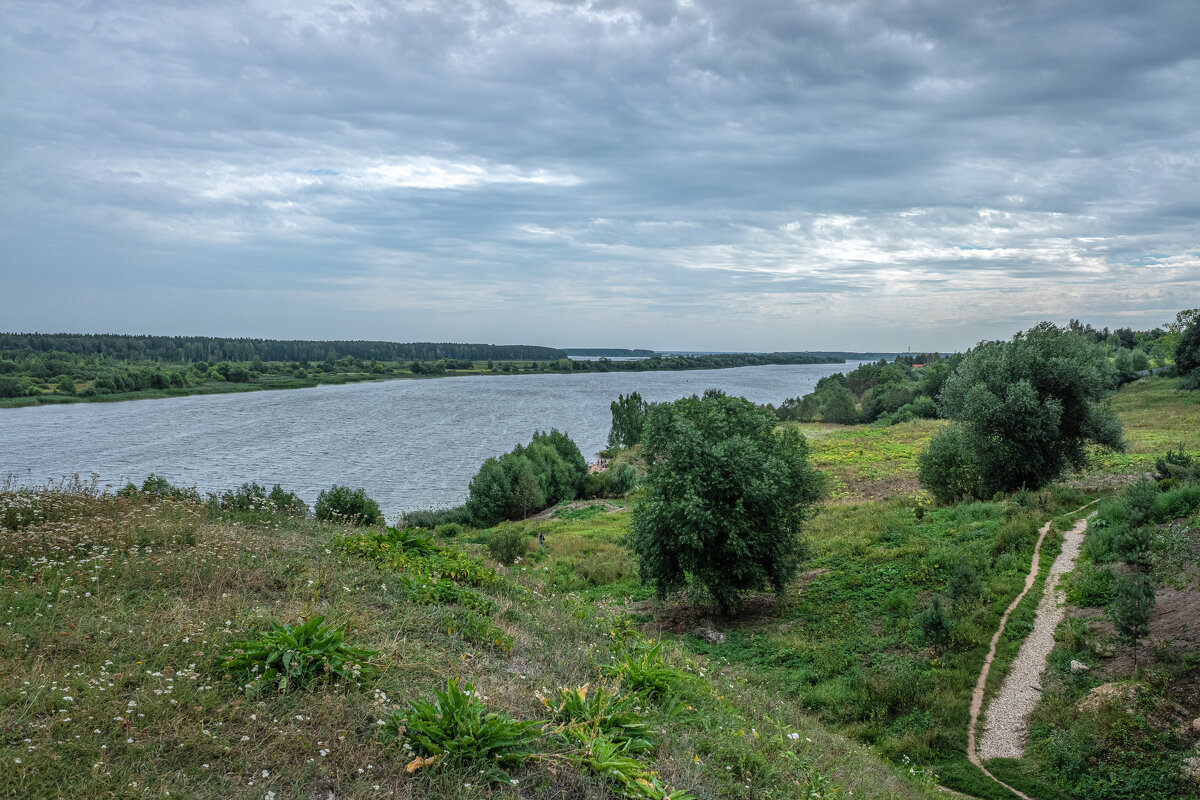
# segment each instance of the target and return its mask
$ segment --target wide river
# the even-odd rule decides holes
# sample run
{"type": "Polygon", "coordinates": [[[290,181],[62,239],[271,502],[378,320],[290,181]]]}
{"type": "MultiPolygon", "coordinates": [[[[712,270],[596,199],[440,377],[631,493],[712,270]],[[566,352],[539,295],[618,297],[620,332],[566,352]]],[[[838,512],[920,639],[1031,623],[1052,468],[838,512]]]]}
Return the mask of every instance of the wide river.
{"type": "Polygon", "coordinates": [[[403,510],[454,505],[465,501],[469,481],[484,460],[528,441],[534,431],[556,428],[569,434],[590,461],[604,445],[611,424],[610,404],[620,393],[639,392],[647,401],[667,401],[717,388],[757,403],[775,403],[810,392],[821,376],[853,369],[860,361],[841,365],[780,365],[701,371],[481,376],[376,382],[300,389],[134,401],[0,409],[0,479],[12,474],[19,483],[38,484],[76,474],[116,487],[154,472],[176,484],[208,491],[223,490],[251,480],[269,486],[276,482],[313,504],[319,491],[336,483],[365,488],[391,518],[403,510]]]}

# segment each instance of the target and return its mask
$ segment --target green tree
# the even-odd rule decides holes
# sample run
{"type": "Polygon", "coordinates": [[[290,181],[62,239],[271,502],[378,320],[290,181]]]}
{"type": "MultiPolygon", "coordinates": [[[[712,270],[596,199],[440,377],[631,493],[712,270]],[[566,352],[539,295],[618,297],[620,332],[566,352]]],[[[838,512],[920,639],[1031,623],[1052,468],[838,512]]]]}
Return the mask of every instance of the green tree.
{"type": "Polygon", "coordinates": [[[1134,648],[1134,657],[1136,666],[1138,642],[1149,634],[1149,623],[1155,602],[1155,593],[1149,577],[1145,574],[1138,572],[1132,572],[1118,577],[1114,599],[1110,606],[1110,615],[1121,639],[1134,648]]]}
{"type": "MultiPolygon", "coordinates": [[[[974,469],[983,496],[1025,488],[1037,489],[1059,476],[1066,468],[1084,466],[1091,443],[1119,451],[1124,447],[1120,422],[1102,403],[1114,382],[1114,371],[1101,346],[1080,335],[1043,322],[1028,331],[1019,333],[1009,342],[986,342],[969,352],[943,386],[938,410],[954,424],[934,438],[926,452],[935,451],[935,443],[945,437],[959,437],[958,447],[944,450],[957,452],[956,466],[974,469]]],[[[935,482],[922,485],[936,496],[954,495],[954,490],[936,483],[943,471],[924,469],[925,474],[935,482]]],[[[931,457],[923,453],[922,463],[931,457]]]]}
{"type": "Polygon", "coordinates": [[[515,469],[515,474],[512,484],[511,503],[519,512],[521,519],[527,518],[532,511],[542,508],[547,500],[536,475],[532,464],[528,458],[517,457],[521,459],[515,469]]]}
{"type": "Polygon", "coordinates": [[[469,485],[469,495],[466,505],[466,509],[470,517],[478,524],[486,526],[493,525],[507,517],[510,496],[512,491],[512,484],[508,473],[497,458],[489,458],[482,465],[478,473],[474,476],[469,485]]]}
{"type": "Polygon", "coordinates": [[[858,420],[858,413],[855,395],[843,384],[832,384],[817,391],[815,400],[817,408],[823,421],[839,424],[855,424],[858,420]]]}
{"type": "Polygon", "coordinates": [[[609,448],[630,446],[640,443],[649,407],[636,390],[627,396],[619,394],[618,400],[611,403],[612,423],[607,442],[609,448]]]}
{"type": "Polygon", "coordinates": [[[775,432],[775,417],[744,399],[709,390],[703,398],[693,397],[654,406],[649,414],[642,442],[648,470],[645,480],[646,496],[634,512],[630,543],[643,580],[652,584],[660,598],[690,583],[705,590],[724,614],[739,604],[742,592],[770,587],[780,592],[797,571],[805,551],[800,531],[821,493],[824,477],[809,466],[807,443],[793,428],[775,432]]]}
{"type": "Polygon", "coordinates": [[[1193,379],[1187,382],[1188,388],[1195,388],[1198,381],[1194,378],[1200,375],[1200,319],[1193,322],[1183,330],[1175,349],[1175,359],[1176,369],[1179,375],[1193,379]]]}

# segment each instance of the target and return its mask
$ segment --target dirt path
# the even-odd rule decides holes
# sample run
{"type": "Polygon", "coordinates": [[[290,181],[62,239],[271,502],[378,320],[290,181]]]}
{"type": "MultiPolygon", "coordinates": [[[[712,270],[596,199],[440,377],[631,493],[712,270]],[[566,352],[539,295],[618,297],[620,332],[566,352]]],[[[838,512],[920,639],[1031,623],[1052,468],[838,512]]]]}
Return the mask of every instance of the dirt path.
{"type": "Polygon", "coordinates": [[[1050,568],[1043,593],[1038,606],[1033,629],[1023,643],[999,692],[989,705],[986,723],[979,745],[980,759],[1021,757],[1025,749],[1029,717],[1041,696],[1041,677],[1046,668],[1049,655],[1054,646],[1054,632],[1064,615],[1065,593],[1057,586],[1061,576],[1073,569],[1083,541],[1086,520],[1080,520],[1071,530],[1064,533],[1062,549],[1050,568]]]}
{"type": "MultiPolygon", "coordinates": [[[[991,779],[1024,800],[1034,800],[1027,795],[1002,782],[989,772],[983,764],[976,738],[976,730],[989,674],[999,640],[1003,633],[1009,617],[1035,583],[1040,566],[1040,550],[1054,520],[1050,520],[1040,530],[1032,558],[1030,571],[1027,575],[1024,588],[1003,614],[999,626],[990,643],[989,649],[972,695],[968,728],[968,742],[967,753],[969,760],[991,779]]],[[[1079,532],[1079,541],[1087,522],[1081,520],[1070,533],[1079,532]]],[[[1042,623],[1041,605],[1035,623],[1035,634],[1042,623]]],[[[1041,663],[1035,674],[1039,674],[1045,666],[1045,654],[1041,663]]],[[[1045,592],[1055,603],[1056,591],[1045,592]]],[[[1074,553],[1070,558],[1072,565],[1079,550],[1076,545],[1074,553]]],[[[1069,550],[1064,536],[1063,554],[1069,550]]],[[[1075,514],[1086,508],[1090,503],[1070,513],[1075,514]]],[[[1051,573],[1063,557],[1061,556],[1052,567],[1051,573]]],[[[1012,673],[1016,673],[1018,663],[1014,662],[1012,673]]],[[[1025,650],[1024,645],[1018,655],[1018,661],[1025,650]]],[[[1050,628],[1051,647],[1054,627],[1050,628]]],[[[1057,583],[1047,583],[1048,587],[1055,587],[1057,583]]],[[[1020,740],[1023,747],[1023,726],[1020,740]]],[[[993,701],[993,709],[1000,707],[993,701]]],[[[1040,695],[1040,687],[1035,691],[1040,695]]],[[[1027,715],[1021,719],[1023,723],[1027,715]]],[[[1057,576],[1052,579],[1057,582],[1057,576]]]]}

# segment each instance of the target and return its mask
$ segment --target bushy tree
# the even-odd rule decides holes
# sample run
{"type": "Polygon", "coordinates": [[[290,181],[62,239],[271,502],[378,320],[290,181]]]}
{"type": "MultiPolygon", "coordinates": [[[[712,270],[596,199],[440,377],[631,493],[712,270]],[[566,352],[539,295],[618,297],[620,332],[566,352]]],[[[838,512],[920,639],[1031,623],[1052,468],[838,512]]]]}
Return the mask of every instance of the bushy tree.
{"type": "Polygon", "coordinates": [[[976,497],[982,494],[981,484],[966,430],[960,427],[951,426],[931,439],[918,458],[918,476],[921,486],[931,493],[938,502],[948,504],[967,497],[976,497]]]}
{"type": "Polygon", "coordinates": [[[640,442],[649,406],[643,399],[636,390],[628,395],[619,394],[618,399],[610,404],[612,423],[607,442],[608,448],[632,446],[640,442]]]}
{"type": "MultiPolygon", "coordinates": [[[[1101,402],[1114,384],[1114,371],[1103,348],[1083,336],[1043,322],[1028,331],[1019,333],[1009,342],[986,342],[969,352],[941,389],[939,408],[943,416],[953,420],[951,428],[935,437],[920,462],[926,464],[944,437],[959,437],[958,446],[943,451],[956,452],[964,464],[974,468],[982,495],[1039,488],[1057,477],[1067,468],[1085,465],[1088,446],[1093,443],[1116,450],[1124,448],[1120,422],[1101,402]]],[[[939,472],[928,467],[923,471],[935,480],[923,486],[939,497],[955,494],[953,489],[937,483],[939,472]]]]}
{"type": "Polygon", "coordinates": [[[549,433],[535,432],[529,445],[520,445],[498,458],[489,458],[469,484],[469,497],[465,507],[467,514],[478,525],[489,526],[506,519],[522,519],[546,506],[575,499],[583,487],[588,467],[576,444],[565,434],[553,429],[549,433]]]}
{"type": "Polygon", "coordinates": [[[845,386],[840,384],[833,384],[816,391],[816,405],[823,421],[841,424],[855,424],[858,420],[858,411],[856,407],[856,399],[852,392],[845,386]]]}
{"type": "Polygon", "coordinates": [[[655,406],[649,414],[642,442],[648,467],[645,498],[635,510],[630,541],[643,580],[652,584],[660,598],[690,582],[704,589],[725,613],[738,604],[742,592],[770,587],[780,592],[797,571],[804,552],[800,529],[821,493],[823,476],[808,465],[806,440],[791,428],[776,432],[774,416],[745,400],[710,390],[703,398],[693,397],[655,406]]]}

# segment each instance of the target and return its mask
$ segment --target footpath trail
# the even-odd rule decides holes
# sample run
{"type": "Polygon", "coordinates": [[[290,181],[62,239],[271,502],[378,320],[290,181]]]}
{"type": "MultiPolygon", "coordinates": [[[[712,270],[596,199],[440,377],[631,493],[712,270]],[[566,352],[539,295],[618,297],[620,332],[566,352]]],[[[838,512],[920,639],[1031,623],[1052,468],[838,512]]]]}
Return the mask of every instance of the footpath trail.
{"type": "MultiPolygon", "coordinates": [[[[1034,799],[999,780],[986,769],[982,759],[1000,757],[1019,757],[1024,751],[1028,719],[1041,694],[1040,677],[1046,667],[1048,655],[1054,644],[1053,634],[1064,613],[1057,586],[1059,578],[1074,567],[1086,527],[1086,520],[1080,520],[1064,537],[1062,549],[1049,571],[1044,592],[1036,613],[1034,628],[1023,644],[1000,691],[989,706],[987,725],[981,742],[977,744],[976,733],[988,677],[998,644],[1010,616],[1034,584],[1040,568],[1040,550],[1052,524],[1052,519],[1040,529],[1024,588],[1006,610],[994,635],[972,695],[968,728],[968,758],[988,777],[1024,800],[1034,799]]],[[[1070,513],[1075,514],[1086,508],[1090,503],[1070,513]]]]}

